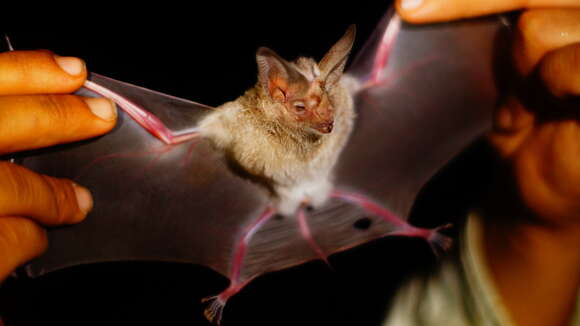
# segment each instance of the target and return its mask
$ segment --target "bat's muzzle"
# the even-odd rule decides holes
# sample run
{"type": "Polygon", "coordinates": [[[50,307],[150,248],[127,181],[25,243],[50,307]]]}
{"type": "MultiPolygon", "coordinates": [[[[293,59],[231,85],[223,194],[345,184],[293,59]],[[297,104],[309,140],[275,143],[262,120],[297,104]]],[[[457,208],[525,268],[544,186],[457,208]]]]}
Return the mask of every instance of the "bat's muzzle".
{"type": "Polygon", "coordinates": [[[326,122],[318,124],[315,128],[318,131],[326,134],[332,132],[334,123],[333,121],[328,121],[330,122],[326,122]]]}

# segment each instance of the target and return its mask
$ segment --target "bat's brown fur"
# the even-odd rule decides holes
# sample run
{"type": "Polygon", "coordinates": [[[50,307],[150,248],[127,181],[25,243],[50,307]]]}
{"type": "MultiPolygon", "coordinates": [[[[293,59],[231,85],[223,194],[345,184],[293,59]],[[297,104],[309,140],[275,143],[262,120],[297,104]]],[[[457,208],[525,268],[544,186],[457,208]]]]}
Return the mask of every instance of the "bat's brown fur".
{"type": "Polygon", "coordinates": [[[333,186],[332,170],[351,133],[355,116],[352,97],[341,80],[342,71],[355,33],[350,29],[320,63],[321,67],[312,59],[300,58],[293,62],[287,62],[265,49],[258,50],[258,62],[261,75],[257,84],[236,100],[222,105],[203,119],[199,125],[201,134],[210,140],[213,145],[224,152],[229,161],[254,180],[261,180],[275,200],[281,214],[292,215],[303,202],[316,206],[323,204],[329,196],[333,186]],[[268,55],[272,66],[282,62],[286,71],[277,71],[275,66],[266,73],[260,64],[270,64],[261,62],[260,51],[268,55]],[[291,105],[305,106],[305,110],[297,110],[291,105]]]}

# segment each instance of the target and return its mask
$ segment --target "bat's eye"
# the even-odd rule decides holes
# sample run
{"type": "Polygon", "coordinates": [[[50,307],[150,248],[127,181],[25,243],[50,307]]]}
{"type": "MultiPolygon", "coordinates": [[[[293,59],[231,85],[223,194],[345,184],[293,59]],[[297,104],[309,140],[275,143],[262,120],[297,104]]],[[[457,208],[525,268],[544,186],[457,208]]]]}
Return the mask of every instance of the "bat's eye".
{"type": "Polygon", "coordinates": [[[299,112],[303,112],[306,108],[304,102],[298,101],[296,102],[294,102],[293,106],[296,111],[299,112]]]}

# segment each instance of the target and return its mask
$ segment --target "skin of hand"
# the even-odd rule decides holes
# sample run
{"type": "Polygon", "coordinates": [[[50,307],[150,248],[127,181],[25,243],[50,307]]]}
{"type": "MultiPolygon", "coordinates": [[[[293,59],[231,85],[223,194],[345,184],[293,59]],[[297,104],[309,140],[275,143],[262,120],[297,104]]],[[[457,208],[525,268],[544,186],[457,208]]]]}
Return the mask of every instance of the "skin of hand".
{"type": "Polygon", "coordinates": [[[487,202],[495,217],[484,220],[485,253],[491,273],[512,320],[518,325],[568,325],[573,312],[580,283],[580,135],[580,111],[577,100],[580,93],[580,1],[574,0],[397,0],[397,9],[404,19],[412,23],[426,23],[447,21],[522,9],[514,33],[512,49],[515,89],[502,89],[504,101],[496,108],[493,131],[488,135],[488,140],[498,153],[507,171],[503,187],[498,184],[487,202]]]}
{"type": "MultiPolygon", "coordinates": [[[[87,76],[87,72],[84,62],[78,58],[58,56],[48,51],[15,51],[0,53],[0,155],[38,148],[90,138],[106,133],[114,127],[117,115],[114,104],[108,99],[92,99],[66,94],[76,90],[82,86],[87,76]]],[[[87,189],[71,181],[38,174],[8,161],[0,161],[0,281],[4,280],[17,266],[41,254],[48,245],[44,226],[66,225],[81,222],[92,208],[92,197],[87,189]]]]}

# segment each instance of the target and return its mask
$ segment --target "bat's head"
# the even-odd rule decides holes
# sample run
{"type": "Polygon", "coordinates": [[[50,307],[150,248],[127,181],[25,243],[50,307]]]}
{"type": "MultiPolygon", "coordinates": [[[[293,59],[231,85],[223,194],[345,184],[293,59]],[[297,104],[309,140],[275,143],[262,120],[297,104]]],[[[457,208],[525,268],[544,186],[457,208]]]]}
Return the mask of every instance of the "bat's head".
{"type": "Polygon", "coordinates": [[[345,34],[328,52],[318,64],[310,58],[300,58],[293,62],[289,62],[283,59],[271,50],[263,47],[258,50],[256,54],[259,74],[258,78],[261,86],[274,105],[268,114],[272,115],[282,123],[299,127],[312,132],[326,134],[331,132],[333,128],[335,111],[337,103],[333,103],[329,95],[338,84],[353,44],[355,33],[355,26],[351,25],[345,34]]]}

